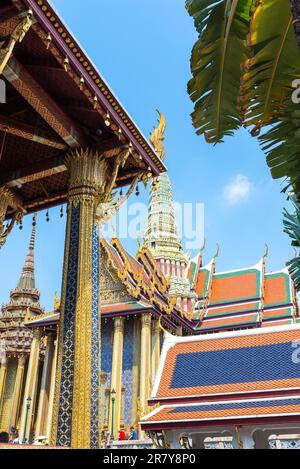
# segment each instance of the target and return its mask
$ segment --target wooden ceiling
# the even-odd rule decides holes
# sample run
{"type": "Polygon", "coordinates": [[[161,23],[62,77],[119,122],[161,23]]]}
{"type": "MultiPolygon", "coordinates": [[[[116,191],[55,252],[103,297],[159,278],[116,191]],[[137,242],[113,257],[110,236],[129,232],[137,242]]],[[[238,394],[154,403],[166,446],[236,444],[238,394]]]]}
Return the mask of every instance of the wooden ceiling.
{"type": "Polygon", "coordinates": [[[8,42],[11,34],[31,7],[33,14],[33,25],[21,43],[17,43],[2,77],[6,84],[6,104],[0,104],[0,187],[5,185],[13,189],[19,197],[25,210],[29,213],[41,210],[66,202],[68,182],[68,173],[64,163],[65,154],[71,149],[87,147],[106,155],[112,163],[115,156],[119,154],[124,145],[131,145],[132,153],[117,180],[117,188],[129,184],[139,172],[150,171],[155,177],[166,169],[138,128],[117,100],[101,76],[89,61],[61,21],[53,11],[47,1],[33,0],[2,0],[0,7],[0,48],[8,42]]]}

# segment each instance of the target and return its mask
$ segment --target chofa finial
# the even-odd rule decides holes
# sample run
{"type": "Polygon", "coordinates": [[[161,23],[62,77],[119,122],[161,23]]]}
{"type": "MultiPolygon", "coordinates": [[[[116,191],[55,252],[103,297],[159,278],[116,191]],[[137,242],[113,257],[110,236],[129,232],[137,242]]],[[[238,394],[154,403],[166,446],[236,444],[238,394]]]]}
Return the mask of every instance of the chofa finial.
{"type": "Polygon", "coordinates": [[[266,259],[268,257],[269,253],[269,248],[267,244],[265,244],[265,249],[266,247],[265,252],[263,256],[263,259],[266,259]]]}
{"type": "Polygon", "coordinates": [[[54,311],[58,311],[60,309],[61,303],[60,299],[58,297],[57,292],[55,292],[54,297],[54,311]]]}
{"type": "Polygon", "coordinates": [[[203,244],[200,251],[200,254],[203,255],[203,253],[206,247],[206,238],[204,238],[203,244]]]}
{"type": "Polygon", "coordinates": [[[214,259],[218,258],[220,254],[220,247],[218,243],[217,244],[217,250],[215,256],[214,254],[214,259]]]}
{"type": "Polygon", "coordinates": [[[154,131],[152,132],[150,137],[150,141],[160,159],[163,161],[165,160],[165,150],[164,145],[163,143],[165,138],[164,136],[166,128],[166,120],[163,114],[158,110],[157,111],[159,115],[158,126],[159,127],[154,127],[154,131]]]}

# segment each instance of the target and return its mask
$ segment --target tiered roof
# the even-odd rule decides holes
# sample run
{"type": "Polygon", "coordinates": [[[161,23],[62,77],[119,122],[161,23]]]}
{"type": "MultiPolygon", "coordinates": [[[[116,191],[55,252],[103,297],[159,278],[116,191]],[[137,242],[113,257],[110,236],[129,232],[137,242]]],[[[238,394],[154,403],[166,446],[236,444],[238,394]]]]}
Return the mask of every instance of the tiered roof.
{"type": "Polygon", "coordinates": [[[36,236],[35,226],[33,226],[28,251],[19,280],[16,288],[10,294],[10,302],[2,307],[2,314],[0,317],[0,338],[3,343],[4,349],[7,354],[18,354],[29,353],[32,337],[31,332],[24,327],[24,322],[25,318],[31,316],[32,318],[39,317],[43,312],[39,302],[40,294],[36,287],[35,280],[34,257],[35,236],[36,236]]]}
{"type": "MultiPolygon", "coordinates": [[[[187,271],[187,276],[191,290],[195,291],[198,299],[193,311],[187,312],[182,308],[178,304],[176,295],[170,294],[170,278],[166,280],[149,249],[145,246],[140,247],[135,258],[126,251],[120,240],[114,237],[109,244],[105,239],[101,239],[101,246],[107,257],[107,264],[126,289],[128,298],[117,303],[102,304],[101,310],[102,316],[106,318],[117,315],[128,315],[151,311],[161,318],[164,326],[174,331],[181,325],[185,333],[194,334],[200,334],[258,327],[265,327],[296,324],[299,320],[299,312],[293,283],[287,269],[266,275],[265,270],[265,258],[252,267],[220,273],[215,272],[216,258],[207,265],[203,267],[197,258],[192,260],[187,271]]],[[[35,326],[39,323],[34,321],[35,326]]]]}
{"type": "Polygon", "coordinates": [[[120,241],[117,238],[113,238],[110,244],[102,238],[101,244],[108,256],[109,265],[113,268],[127,289],[128,293],[134,298],[153,307],[163,316],[173,316],[174,319],[182,318],[184,322],[188,320],[188,314],[184,311],[176,306],[176,302],[177,298],[169,295],[169,289],[170,283],[161,273],[157,267],[150,251],[144,245],[139,251],[136,259],[131,256],[124,248],[120,241]]]}
{"type": "MultiPolygon", "coordinates": [[[[160,318],[163,325],[170,330],[176,331],[180,325],[187,332],[192,333],[192,325],[188,318],[188,314],[176,305],[177,298],[169,295],[170,283],[161,273],[150,251],[144,246],[140,248],[136,258],[130,255],[124,248],[119,239],[113,238],[109,244],[103,237],[100,241],[102,250],[106,255],[106,262],[108,267],[116,276],[125,288],[128,294],[125,300],[117,303],[111,302],[101,304],[101,314],[103,319],[124,315],[128,316],[150,312],[158,318],[160,318]]],[[[42,315],[26,323],[26,327],[46,327],[49,323],[53,324],[59,322],[59,313],[56,311],[47,315],[42,315]]]]}
{"type": "Polygon", "coordinates": [[[247,420],[274,419],[284,416],[285,420],[300,414],[300,376],[297,346],[300,339],[300,325],[295,325],[248,331],[230,332],[183,338],[167,335],[165,342],[159,369],[150,403],[161,405],[142,420],[143,429],[153,429],[172,428],[178,425],[191,426],[213,425],[224,424],[229,425],[247,420]]]}
{"type": "Polygon", "coordinates": [[[191,261],[188,272],[189,283],[194,287],[198,298],[193,317],[195,328],[200,333],[243,328],[248,327],[265,327],[271,325],[286,325],[295,323],[299,313],[293,283],[287,269],[273,273],[265,273],[265,267],[266,257],[252,267],[220,273],[215,270],[216,261],[215,257],[206,267],[196,258],[191,261]]]}

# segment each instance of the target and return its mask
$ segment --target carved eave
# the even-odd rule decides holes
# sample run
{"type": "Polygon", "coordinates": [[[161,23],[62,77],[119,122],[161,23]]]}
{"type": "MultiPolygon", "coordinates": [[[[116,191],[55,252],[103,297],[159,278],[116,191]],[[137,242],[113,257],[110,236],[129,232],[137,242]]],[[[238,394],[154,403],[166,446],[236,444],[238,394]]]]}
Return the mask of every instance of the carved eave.
{"type": "Polygon", "coordinates": [[[177,306],[177,296],[169,296],[167,292],[160,286],[161,292],[157,289],[154,283],[149,280],[149,284],[145,282],[142,277],[141,272],[145,275],[144,267],[140,264],[141,273],[134,269],[128,259],[128,255],[118,238],[113,238],[109,247],[105,240],[101,239],[101,244],[105,251],[108,257],[108,265],[114,269],[119,279],[120,279],[130,295],[137,300],[144,299],[150,303],[159,314],[170,318],[171,322],[175,321],[177,323],[188,329],[190,333],[191,328],[189,322],[189,314],[177,306]],[[120,259],[120,262],[113,256],[111,251],[110,246],[113,248],[116,252],[120,259]],[[185,323],[181,324],[181,319],[183,319],[185,323]]]}

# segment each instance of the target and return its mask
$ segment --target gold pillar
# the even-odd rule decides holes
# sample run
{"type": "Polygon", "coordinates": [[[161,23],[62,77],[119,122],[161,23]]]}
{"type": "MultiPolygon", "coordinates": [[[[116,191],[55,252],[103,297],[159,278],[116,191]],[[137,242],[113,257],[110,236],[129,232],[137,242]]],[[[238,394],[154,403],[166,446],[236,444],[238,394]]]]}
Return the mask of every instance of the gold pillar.
{"type": "Polygon", "coordinates": [[[152,347],[151,368],[151,384],[153,388],[155,380],[155,379],[158,369],[160,357],[160,327],[159,322],[160,321],[156,320],[152,322],[152,347]]]}
{"type": "Polygon", "coordinates": [[[16,378],[14,388],[12,407],[11,411],[10,424],[10,430],[17,427],[19,413],[21,401],[21,395],[23,383],[24,376],[24,372],[26,361],[26,356],[22,355],[18,357],[18,364],[16,378]]]}
{"type": "Polygon", "coordinates": [[[48,437],[48,441],[49,441],[51,434],[51,429],[53,412],[54,398],[55,391],[56,369],[57,363],[58,341],[58,336],[59,332],[57,332],[57,336],[55,342],[55,347],[51,370],[51,376],[50,385],[49,396],[48,411],[47,415],[46,432],[46,436],[48,437]]]}
{"type": "Polygon", "coordinates": [[[14,195],[12,191],[4,186],[0,188],[0,248],[4,245],[11,230],[13,226],[14,222],[15,221],[11,221],[9,227],[7,228],[4,227],[4,223],[8,207],[14,205],[14,195]]]}
{"type": "Polygon", "coordinates": [[[40,349],[41,331],[37,329],[38,330],[34,330],[27,373],[22,413],[21,420],[20,434],[19,436],[22,441],[25,438],[28,442],[32,424],[33,414],[35,406],[36,395],[38,375],[39,355],[40,349]],[[27,410],[27,403],[30,406],[27,410]]]}
{"type": "Polygon", "coordinates": [[[133,359],[132,366],[132,396],[131,417],[131,421],[135,424],[139,419],[138,413],[139,393],[139,385],[140,363],[140,341],[141,337],[140,330],[140,318],[134,318],[133,331],[133,352],[132,361],[133,359]]]}
{"type": "Polygon", "coordinates": [[[51,379],[52,365],[54,353],[54,333],[47,335],[47,343],[44,362],[43,369],[42,377],[41,386],[39,397],[38,410],[37,417],[36,428],[35,432],[37,436],[45,435],[46,431],[46,421],[49,402],[50,385],[51,379]]]}
{"type": "Polygon", "coordinates": [[[150,373],[151,367],[150,363],[151,349],[151,314],[145,314],[141,316],[141,350],[140,373],[140,408],[141,416],[145,415],[148,405],[148,400],[150,392],[150,373]]]}
{"type": "Polygon", "coordinates": [[[112,190],[116,179],[112,174],[107,161],[96,153],[86,150],[69,153],[66,160],[70,175],[68,198],[68,216],[65,249],[60,324],[60,334],[58,348],[58,361],[51,438],[51,444],[75,448],[99,448],[99,365],[101,345],[99,310],[99,241],[96,224],[96,211],[99,205],[112,190]]]}
{"type": "Polygon", "coordinates": [[[2,408],[6,382],[7,372],[8,360],[6,356],[4,355],[1,360],[0,377],[0,416],[1,414],[2,408]]]}
{"type": "Polygon", "coordinates": [[[99,413],[100,417],[100,445],[104,443],[102,440],[102,432],[104,432],[105,423],[106,417],[106,389],[107,377],[107,373],[103,372],[100,372],[100,377],[99,375],[100,381],[100,396],[99,401],[100,409],[99,413]]]}
{"type": "Polygon", "coordinates": [[[111,393],[114,389],[115,393],[114,416],[112,416],[112,400],[110,398],[109,425],[109,431],[111,431],[112,421],[112,417],[114,421],[114,438],[117,439],[118,435],[118,430],[120,429],[121,415],[122,391],[122,377],[123,355],[124,326],[125,319],[122,317],[114,318],[114,328],[113,351],[112,365],[111,378],[111,393]]]}

